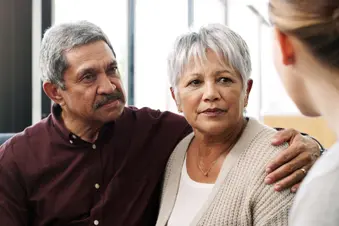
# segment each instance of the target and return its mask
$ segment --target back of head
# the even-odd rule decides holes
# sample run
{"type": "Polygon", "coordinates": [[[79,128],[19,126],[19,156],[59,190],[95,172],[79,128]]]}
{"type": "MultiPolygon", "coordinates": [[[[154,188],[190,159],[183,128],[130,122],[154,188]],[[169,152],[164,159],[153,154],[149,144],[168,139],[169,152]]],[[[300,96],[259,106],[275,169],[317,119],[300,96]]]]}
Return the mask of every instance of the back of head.
{"type": "Polygon", "coordinates": [[[327,66],[334,68],[339,69],[339,0],[270,0],[269,7],[269,11],[271,22],[279,29],[283,32],[294,36],[302,42],[318,61],[327,66]]]}
{"type": "Polygon", "coordinates": [[[106,42],[109,47],[112,51],[115,57],[115,53],[111,44],[109,40],[102,30],[96,25],[86,21],[79,21],[72,23],[66,23],[55,25],[51,27],[46,31],[42,40],[40,51],[40,66],[42,73],[42,80],[50,82],[59,86],[64,89],[65,88],[63,76],[64,71],[67,69],[68,65],[67,60],[65,56],[65,52],[77,47],[91,43],[97,41],[102,41],[106,42]]]}

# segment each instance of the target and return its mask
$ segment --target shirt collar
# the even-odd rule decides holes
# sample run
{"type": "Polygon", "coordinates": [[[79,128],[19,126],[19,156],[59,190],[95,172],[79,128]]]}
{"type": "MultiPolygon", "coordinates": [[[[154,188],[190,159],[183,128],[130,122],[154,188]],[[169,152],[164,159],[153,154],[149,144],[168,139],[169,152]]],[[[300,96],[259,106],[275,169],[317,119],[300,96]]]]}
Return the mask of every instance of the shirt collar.
{"type": "MultiPolygon", "coordinates": [[[[62,109],[60,105],[53,103],[51,108],[51,112],[53,125],[65,141],[66,141],[71,145],[78,144],[85,142],[79,137],[75,134],[69,131],[65,126],[63,120],[61,116],[62,109]]],[[[109,122],[111,123],[106,123],[100,131],[99,135],[97,140],[102,139],[104,139],[104,134],[112,134],[110,133],[114,131],[113,130],[115,122],[109,122]]]]}
{"type": "Polygon", "coordinates": [[[73,134],[65,127],[65,126],[63,122],[63,118],[62,120],[61,115],[62,110],[61,106],[55,103],[53,103],[51,108],[52,116],[52,121],[54,126],[58,131],[63,138],[69,140],[71,139],[73,134]]]}

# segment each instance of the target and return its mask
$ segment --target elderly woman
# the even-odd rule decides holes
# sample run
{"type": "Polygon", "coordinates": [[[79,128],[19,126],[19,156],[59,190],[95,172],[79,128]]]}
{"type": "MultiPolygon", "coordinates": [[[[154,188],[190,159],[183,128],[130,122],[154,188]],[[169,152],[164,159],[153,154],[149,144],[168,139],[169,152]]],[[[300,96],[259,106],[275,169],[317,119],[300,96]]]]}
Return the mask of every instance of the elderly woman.
{"type": "Polygon", "coordinates": [[[192,133],[182,140],[176,147],[168,162],[164,180],[160,211],[156,226],[217,225],[287,225],[288,219],[288,214],[294,195],[288,190],[276,193],[272,187],[264,183],[265,173],[264,168],[280,151],[287,148],[283,146],[273,147],[270,142],[276,131],[260,123],[256,119],[244,117],[244,112],[247,106],[252,85],[250,77],[251,69],[250,57],[247,45],[241,37],[224,25],[209,25],[200,29],[197,33],[191,32],[179,37],[169,58],[169,72],[172,95],[177,105],[178,111],[182,112],[193,129],[192,133]]]}
{"type": "MultiPolygon", "coordinates": [[[[288,0],[270,0],[269,12],[271,21],[274,26],[275,62],[277,69],[290,96],[304,115],[313,117],[322,115],[339,138],[339,110],[338,106],[339,100],[339,1],[327,0],[288,0]]],[[[339,226],[339,146],[338,142],[320,159],[305,179],[297,195],[291,212],[290,225],[297,226],[339,226]]]]}

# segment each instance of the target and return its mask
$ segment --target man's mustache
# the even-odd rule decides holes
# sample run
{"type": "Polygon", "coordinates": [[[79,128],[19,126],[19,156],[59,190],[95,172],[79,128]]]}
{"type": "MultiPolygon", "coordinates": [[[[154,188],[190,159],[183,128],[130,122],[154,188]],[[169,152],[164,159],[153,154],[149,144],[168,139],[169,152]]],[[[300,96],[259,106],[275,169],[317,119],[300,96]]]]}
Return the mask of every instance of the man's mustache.
{"type": "Polygon", "coordinates": [[[99,101],[94,104],[94,108],[95,110],[113,101],[118,100],[122,100],[120,101],[124,102],[124,96],[121,91],[116,91],[116,92],[109,94],[105,95],[102,100],[99,101]]]}

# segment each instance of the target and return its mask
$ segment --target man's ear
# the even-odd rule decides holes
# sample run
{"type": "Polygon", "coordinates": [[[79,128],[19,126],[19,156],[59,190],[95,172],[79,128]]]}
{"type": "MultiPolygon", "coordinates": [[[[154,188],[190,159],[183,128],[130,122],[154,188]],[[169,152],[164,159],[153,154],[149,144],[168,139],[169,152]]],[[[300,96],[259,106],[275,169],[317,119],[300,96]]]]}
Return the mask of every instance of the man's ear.
{"type": "Polygon", "coordinates": [[[179,102],[177,101],[174,89],[173,87],[170,87],[171,94],[172,98],[175,102],[177,106],[178,111],[181,112],[182,112],[182,110],[179,102]]]}
{"type": "Polygon", "coordinates": [[[293,64],[295,61],[295,53],[292,41],[290,37],[277,28],[275,26],[274,31],[275,39],[276,39],[279,49],[281,52],[283,64],[287,66],[293,64]]]}
{"type": "Polygon", "coordinates": [[[64,100],[60,93],[60,90],[61,88],[54,84],[50,82],[44,82],[43,85],[43,89],[46,95],[54,102],[62,106],[64,104],[64,100]]]}

